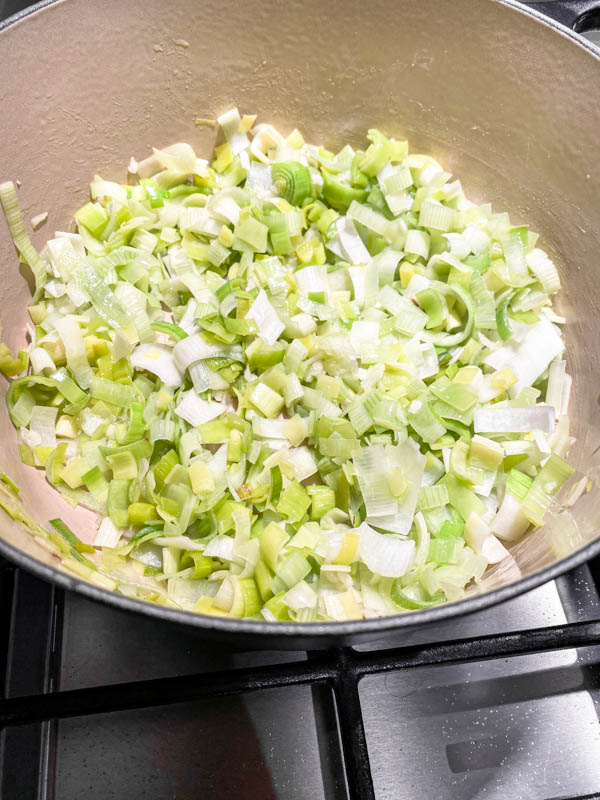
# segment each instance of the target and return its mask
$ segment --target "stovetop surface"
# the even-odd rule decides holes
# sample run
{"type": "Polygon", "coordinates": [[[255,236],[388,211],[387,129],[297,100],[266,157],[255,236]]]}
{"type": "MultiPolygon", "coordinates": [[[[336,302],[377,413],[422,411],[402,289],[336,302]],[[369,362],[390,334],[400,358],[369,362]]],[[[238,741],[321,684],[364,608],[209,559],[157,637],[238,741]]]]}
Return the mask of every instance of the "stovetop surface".
{"type": "MultiPolygon", "coordinates": [[[[251,800],[328,800],[365,796],[347,783],[334,695],[331,686],[314,683],[162,704],[159,693],[147,708],[95,713],[48,722],[6,727],[2,734],[1,796],[10,800],[114,800],[143,797],[148,800],[242,797],[251,800]]],[[[600,698],[600,649],[589,647],[395,670],[363,677],[358,686],[375,797],[380,800],[427,797],[526,800],[589,797],[600,791],[600,726],[596,707],[600,698]]],[[[0,574],[3,613],[0,634],[6,653],[6,698],[50,692],[111,686],[151,679],[193,675],[196,682],[225,671],[302,662],[316,655],[302,652],[228,652],[183,629],[100,605],[74,594],[63,592],[6,563],[0,574]]],[[[598,619],[600,599],[588,566],[500,606],[355,649],[361,656],[395,647],[426,650],[432,644],[598,619]]]]}

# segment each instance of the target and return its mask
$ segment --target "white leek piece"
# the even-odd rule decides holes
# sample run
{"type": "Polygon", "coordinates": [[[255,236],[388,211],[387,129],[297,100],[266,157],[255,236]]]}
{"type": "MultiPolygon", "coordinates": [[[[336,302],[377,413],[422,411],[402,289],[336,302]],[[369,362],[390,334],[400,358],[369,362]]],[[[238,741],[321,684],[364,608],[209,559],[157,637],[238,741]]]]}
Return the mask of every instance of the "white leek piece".
{"type": "Polygon", "coordinates": [[[279,318],[275,310],[269,301],[265,291],[261,290],[250,309],[246,315],[246,319],[251,319],[255,321],[258,330],[258,334],[267,344],[271,345],[275,343],[283,331],[285,326],[279,318]]]}
{"type": "Polygon", "coordinates": [[[141,344],[130,354],[130,363],[135,367],[139,369],[146,370],[154,374],[167,386],[173,388],[181,385],[182,380],[182,376],[175,363],[172,348],[155,344],[141,344]]]}
{"type": "Polygon", "coordinates": [[[367,523],[363,523],[359,529],[360,535],[359,555],[362,561],[373,573],[388,577],[400,577],[405,574],[414,559],[415,549],[415,543],[411,540],[407,540],[393,534],[381,534],[372,529],[367,523]]]}
{"type": "Polygon", "coordinates": [[[195,426],[208,422],[224,413],[227,409],[226,405],[222,403],[207,401],[199,397],[194,390],[189,390],[182,395],[182,400],[175,409],[175,413],[181,418],[186,420],[190,425],[195,426]]]}
{"type": "Polygon", "coordinates": [[[536,324],[529,326],[522,340],[513,344],[511,343],[497,349],[485,359],[485,363],[497,370],[506,369],[511,369],[518,379],[513,389],[517,394],[523,387],[529,386],[537,380],[547,368],[550,363],[564,350],[564,343],[556,326],[544,317],[536,324]]]}
{"type": "Polygon", "coordinates": [[[531,408],[512,408],[496,406],[477,408],[474,413],[474,428],[475,432],[499,433],[524,433],[534,430],[550,433],[554,431],[556,413],[554,408],[546,406],[538,406],[531,408]]]}

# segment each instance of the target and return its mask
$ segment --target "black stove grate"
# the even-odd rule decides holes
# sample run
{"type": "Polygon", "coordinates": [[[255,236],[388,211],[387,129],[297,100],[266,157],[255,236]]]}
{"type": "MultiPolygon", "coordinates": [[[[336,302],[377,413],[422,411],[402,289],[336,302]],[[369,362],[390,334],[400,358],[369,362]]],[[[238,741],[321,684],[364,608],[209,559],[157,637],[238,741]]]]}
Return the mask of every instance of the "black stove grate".
{"type": "MultiPolygon", "coordinates": [[[[335,697],[334,717],[340,740],[347,793],[351,800],[374,800],[375,794],[359,693],[359,683],[363,677],[419,667],[458,664],[600,645],[600,620],[582,621],[536,629],[502,633],[429,644],[394,647],[372,651],[337,648],[321,652],[308,653],[305,660],[119,683],[60,691],[60,650],[64,595],[63,591],[31,578],[17,568],[3,562],[0,571],[0,596],[2,600],[0,623],[5,689],[0,700],[0,729],[18,729],[22,732],[12,753],[4,753],[4,760],[23,757],[23,751],[39,750],[39,764],[43,765],[44,755],[59,719],[146,708],[268,689],[297,686],[328,686],[335,697]],[[14,636],[19,627],[26,626],[27,636],[14,636]],[[44,613],[30,614],[32,603],[44,613]],[[27,591],[17,591],[22,581],[27,581],[27,591]],[[43,723],[40,736],[38,728],[30,723],[43,723]]],[[[47,800],[53,797],[52,772],[46,763],[46,776],[37,775],[37,792],[29,796],[47,800]]],[[[21,785],[6,785],[6,775],[2,795],[9,799],[29,797],[21,785]]],[[[27,770],[31,771],[31,761],[24,760],[22,781],[27,770]]],[[[579,798],[600,798],[600,793],[579,798]]],[[[12,775],[21,772],[13,766],[12,775]]]]}

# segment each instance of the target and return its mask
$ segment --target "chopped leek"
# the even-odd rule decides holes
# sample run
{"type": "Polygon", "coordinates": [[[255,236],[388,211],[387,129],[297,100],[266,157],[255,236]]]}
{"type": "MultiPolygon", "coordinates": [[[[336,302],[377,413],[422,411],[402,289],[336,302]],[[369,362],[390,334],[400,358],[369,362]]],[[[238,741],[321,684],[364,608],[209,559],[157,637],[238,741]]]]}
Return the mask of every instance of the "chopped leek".
{"type": "Polygon", "coordinates": [[[348,145],[336,154],[307,143],[297,130],[287,138],[233,109],[218,118],[225,138],[209,164],[183,142],[158,150],[131,169],[132,186],[94,178],[89,201],[74,213],[78,233],[58,233],[38,255],[26,234],[13,183],[0,183],[0,198],[19,257],[32,268],[36,287],[27,344],[14,354],[0,342],[0,371],[11,379],[5,399],[24,463],[40,468],[68,501],[83,504],[99,514],[94,544],[84,543],[59,519],[44,533],[68,569],[107,587],[200,613],[278,621],[344,620],[425,608],[464,596],[487,568],[509,556],[500,540],[513,542],[542,521],[572,471],[564,459],[570,379],[561,355],[566,347],[550,302],[560,287],[558,270],[526,227],[513,227],[506,216],[468,202],[460,185],[430,157],[408,154],[408,145],[370,129],[368,148],[357,152],[348,145]]]}
{"type": "Polygon", "coordinates": [[[292,205],[301,205],[306,198],[310,196],[311,190],[311,182],[310,173],[307,167],[296,161],[278,162],[272,166],[271,171],[274,184],[277,191],[286,201],[292,205]]]}

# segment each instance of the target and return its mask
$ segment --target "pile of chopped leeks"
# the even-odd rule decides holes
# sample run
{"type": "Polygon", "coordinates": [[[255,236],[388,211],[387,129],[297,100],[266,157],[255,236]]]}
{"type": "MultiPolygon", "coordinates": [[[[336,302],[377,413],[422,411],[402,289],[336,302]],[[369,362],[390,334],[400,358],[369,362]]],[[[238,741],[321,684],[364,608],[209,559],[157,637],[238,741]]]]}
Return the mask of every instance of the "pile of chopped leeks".
{"type": "Polygon", "coordinates": [[[77,233],[58,232],[38,255],[26,234],[12,182],[0,185],[1,199],[17,249],[36,277],[28,346],[14,358],[2,344],[0,369],[12,378],[6,399],[24,463],[41,470],[66,500],[99,513],[94,541],[83,542],[60,519],[52,520],[47,535],[69,569],[101,585],[170,606],[210,614],[274,621],[351,620],[425,608],[462,598],[478,584],[489,565],[513,558],[505,546],[541,524],[553,498],[572,471],[563,458],[571,442],[567,412],[570,383],[561,355],[565,346],[550,297],[561,288],[556,268],[526,226],[513,226],[507,215],[467,200],[459,183],[430,156],[409,154],[407,144],[370,129],[364,152],[347,145],[337,153],[306,143],[297,129],[288,136],[233,109],[218,119],[224,138],[210,162],[198,157],[189,144],[177,143],[129,166],[129,186],[94,177],[90,201],[76,212],[77,233]]]}

